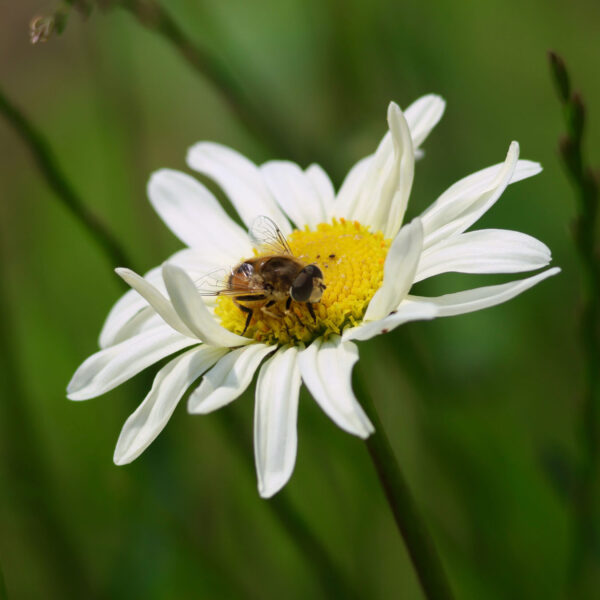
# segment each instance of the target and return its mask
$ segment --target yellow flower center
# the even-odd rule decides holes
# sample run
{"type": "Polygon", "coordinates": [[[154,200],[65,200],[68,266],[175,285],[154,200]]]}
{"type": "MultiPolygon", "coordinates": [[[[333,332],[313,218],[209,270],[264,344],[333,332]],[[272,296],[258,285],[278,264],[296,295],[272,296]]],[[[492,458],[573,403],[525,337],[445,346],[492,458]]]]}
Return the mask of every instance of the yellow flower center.
{"type": "MultiPolygon", "coordinates": [[[[316,316],[314,321],[306,304],[292,301],[288,312],[284,301],[271,306],[266,313],[257,302],[248,305],[254,307],[251,321],[244,335],[268,344],[307,343],[318,337],[341,332],[346,326],[353,326],[360,322],[369,302],[383,281],[383,266],[391,241],[384,239],[382,232],[372,233],[360,223],[334,219],[332,223],[320,223],[314,231],[307,229],[293,231],[287,239],[294,256],[305,264],[316,264],[321,270],[326,288],[319,302],[311,304],[316,316]]],[[[232,297],[223,295],[218,297],[215,312],[224,327],[238,334],[242,334],[248,316],[234,302],[232,297]]]]}

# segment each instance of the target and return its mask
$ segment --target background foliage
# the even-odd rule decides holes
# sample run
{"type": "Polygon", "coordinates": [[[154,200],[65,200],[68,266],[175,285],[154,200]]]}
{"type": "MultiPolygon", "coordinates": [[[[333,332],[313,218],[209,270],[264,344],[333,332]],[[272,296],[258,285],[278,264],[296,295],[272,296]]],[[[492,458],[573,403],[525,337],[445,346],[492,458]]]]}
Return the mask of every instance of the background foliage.
{"type": "MultiPolygon", "coordinates": [[[[545,62],[548,47],[564,54],[591,110],[586,148],[594,164],[600,163],[599,2],[446,1],[262,0],[255,2],[174,0],[164,5],[184,31],[223,59],[305,166],[316,157],[339,185],[347,168],[373,149],[386,128],[385,110],[392,98],[404,107],[423,93],[437,92],[449,101],[445,117],[425,144],[426,158],[418,165],[410,211],[415,216],[457,178],[502,160],[512,138],[520,141],[522,157],[542,161],[544,173],[511,187],[479,226],[524,230],[549,244],[562,273],[508,304],[479,313],[405,326],[385,337],[362,344],[360,369],[367,375],[387,431],[430,525],[458,599],[560,598],[570,589],[569,566],[573,550],[573,520],[568,483],[580,452],[579,427],[582,373],[577,331],[580,301],[578,266],[568,227],[576,207],[555,150],[563,121],[545,62]]],[[[141,458],[127,467],[114,467],[111,454],[123,421],[142,398],[149,379],[144,375],[99,399],[78,403],[65,400],[65,386],[77,365],[95,350],[100,325],[122,289],[98,249],[43,183],[26,147],[4,121],[0,121],[0,237],[4,350],[0,412],[0,557],[9,598],[327,598],[306,558],[257,494],[250,440],[253,407],[250,393],[224,410],[247,432],[234,445],[221,416],[190,417],[181,405],[164,432],[141,458]]],[[[51,139],[62,167],[86,203],[111,227],[140,271],[155,266],[180,247],[146,202],[145,185],[152,170],[166,166],[185,170],[185,151],[194,141],[208,139],[231,145],[257,162],[284,157],[240,124],[215,86],[198,76],[165,41],[149,32],[124,10],[94,11],[86,21],[73,14],[63,35],[33,47],[26,36],[31,17],[55,9],[53,1],[23,0],[0,4],[0,79],[5,90],[51,139]]],[[[358,595],[363,598],[422,597],[363,444],[332,425],[307,395],[302,395],[299,422],[299,456],[294,476],[283,493],[321,538],[358,595]]],[[[420,286],[432,295],[502,280],[488,277],[448,275],[420,286]]]]}

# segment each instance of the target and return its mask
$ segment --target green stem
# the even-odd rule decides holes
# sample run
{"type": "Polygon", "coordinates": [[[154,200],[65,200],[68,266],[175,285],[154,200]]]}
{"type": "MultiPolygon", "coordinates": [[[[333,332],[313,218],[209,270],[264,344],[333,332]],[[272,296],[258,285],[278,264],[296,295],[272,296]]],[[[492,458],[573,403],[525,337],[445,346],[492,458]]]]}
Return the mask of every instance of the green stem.
{"type": "Polygon", "coordinates": [[[571,563],[571,577],[574,588],[579,588],[592,572],[600,573],[597,563],[597,555],[600,544],[600,515],[597,510],[600,499],[600,380],[600,275],[600,257],[598,252],[596,236],[599,210],[599,182],[591,167],[585,163],[583,149],[583,142],[585,123],[585,107],[580,94],[571,92],[568,73],[563,58],[551,52],[549,56],[551,71],[563,109],[567,133],[560,141],[559,150],[564,166],[577,198],[578,210],[572,230],[573,238],[578,255],[583,279],[582,291],[583,303],[580,318],[579,332],[584,364],[585,387],[579,426],[582,449],[582,459],[573,496],[574,500],[575,539],[571,563]]]}
{"type": "Polygon", "coordinates": [[[360,378],[356,377],[354,387],[359,399],[375,428],[375,432],[366,441],[367,448],[373,462],[399,530],[402,536],[424,593],[428,600],[452,600],[453,596],[441,562],[436,551],[434,544],[401,471],[374,404],[360,378]]]}
{"type": "Polygon", "coordinates": [[[132,266],[124,250],[104,224],[87,208],[72,186],[59,166],[49,143],[43,135],[5,95],[0,88],[0,111],[29,148],[41,172],[49,186],[55,193],[57,197],[96,242],[106,256],[112,269],[117,266],[132,266]]]}
{"type": "Polygon", "coordinates": [[[212,49],[210,51],[197,42],[191,41],[167,11],[156,0],[116,0],[116,4],[127,10],[141,25],[158,34],[172,45],[183,58],[194,70],[213,84],[221,93],[231,109],[251,134],[255,135],[257,139],[271,146],[271,149],[285,156],[294,156],[294,149],[284,134],[285,128],[278,125],[273,118],[274,111],[265,106],[264,98],[259,102],[249,95],[228,66],[212,49]]]}

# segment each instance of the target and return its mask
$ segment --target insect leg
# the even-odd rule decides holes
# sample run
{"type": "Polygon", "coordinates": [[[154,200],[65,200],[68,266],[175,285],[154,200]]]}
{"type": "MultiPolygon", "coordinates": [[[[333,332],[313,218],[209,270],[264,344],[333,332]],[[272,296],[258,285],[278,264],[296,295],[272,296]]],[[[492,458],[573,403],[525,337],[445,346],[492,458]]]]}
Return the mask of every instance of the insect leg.
{"type": "Polygon", "coordinates": [[[316,323],[316,317],[313,306],[312,305],[310,302],[307,302],[306,305],[311,316],[314,322],[316,323]]]}
{"type": "Polygon", "coordinates": [[[271,301],[261,307],[261,312],[266,315],[273,318],[278,318],[281,316],[277,314],[267,309],[275,304],[275,301],[271,301]]]}
{"type": "Polygon", "coordinates": [[[266,299],[266,296],[263,294],[250,294],[246,295],[239,295],[235,296],[235,302],[237,305],[237,301],[258,301],[266,299]]]}
{"type": "Polygon", "coordinates": [[[246,306],[239,304],[236,299],[234,302],[240,309],[243,313],[247,314],[247,316],[245,324],[244,329],[241,335],[243,336],[246,332],[250,324],[251,320],[253,316],[253,309],[250,308],[246,306]]]}

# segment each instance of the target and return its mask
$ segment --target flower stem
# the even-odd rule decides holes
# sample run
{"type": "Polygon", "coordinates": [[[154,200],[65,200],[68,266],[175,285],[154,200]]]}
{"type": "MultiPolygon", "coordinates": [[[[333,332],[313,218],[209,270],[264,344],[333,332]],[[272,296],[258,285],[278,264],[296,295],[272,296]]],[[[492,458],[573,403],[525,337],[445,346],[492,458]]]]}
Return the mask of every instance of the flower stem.
{"type": "Polygon", "coordinates": [[[550,51],[549,56],[551,71],[563,109],[567,132],[559,142],[559,152],[577,199],[577,214],[572,229],[573,238],[578,253],[583,280],[583,305],[581,310],[579,331],[583,357],[586,382],[579,425],[582,449],[582,457],[573,495],[574,502],[575,536],[571,568],[571,578],[573,586],[580,589],[586,585],[597,588],[597,579],[599,572],[597,558],[600,545],[600,423],[600,319],[600,256],[596,238],[599,210],[599,177],[585,161],[582,144],[585,126],[585,106],[579,93],[572,93],[568,73],[563,58],[550,51]],[[584,583],[594,578],[595,572],[596,583],[584,583]]]}
{"type": "Polygon", "coordinates": [[[42,134],[4,94],[0,87],[0,111],[29,148],[33,155],[46,181],[61,202],[73,215],[100,247],[110,263],[111,269],[117,266],[126,266],[131,267],[131,263],[125,252],[114,236],[106,227],[85,205],[72,186],[59,166],[49,143],[42,134]]]}
{"type": "Polygon", "coordinates": [[[428,600],[451,600],[453,596],[441,562],[425,523],[418,509],[394,455],[393,451],[373,402],[361,380],[357,377],[354,384],[354,388],[361,403],[375,428],[375,432],[366,441],[367,448],[373,462],[399,530],[402,536],[424,593],[428,600]]]}
{"type": "Polygon", "coordinates": [[[219,57],[213,49],[209,50],[198,42],[193,42],[164,8],[156,0],[116,0],[115,4],[126,10],[143,26],[159,35],[172,45],[182,57],[195,71],[208,80],[219,90],[233,112],[240,120],[251,134],[271,146],[271,150],[286,156],[294,156],[294,149],[284,134],[285,128],[278,125],[273,118],[274,110],[265,107],[266,99],[262,97],[258,103],[245,89],[223,59],[219,57]]]}

